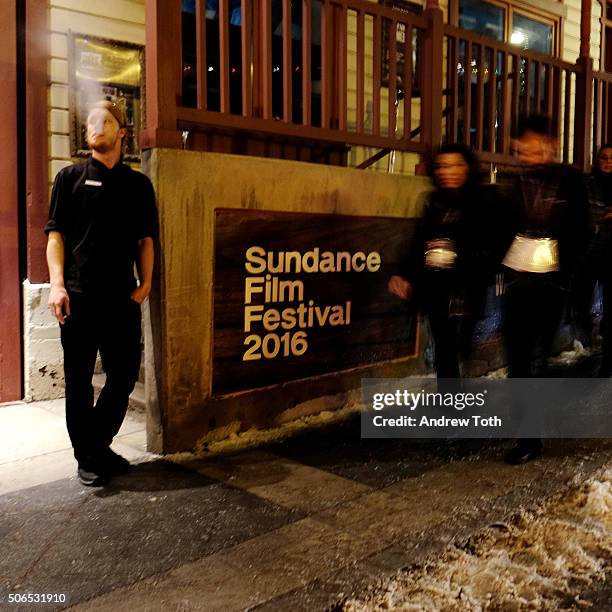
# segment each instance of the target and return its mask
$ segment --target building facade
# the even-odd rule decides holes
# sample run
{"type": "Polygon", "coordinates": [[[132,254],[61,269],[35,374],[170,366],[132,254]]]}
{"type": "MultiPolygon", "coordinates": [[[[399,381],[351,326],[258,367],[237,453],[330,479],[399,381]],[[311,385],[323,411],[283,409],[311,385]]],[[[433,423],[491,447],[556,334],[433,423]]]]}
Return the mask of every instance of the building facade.
{"type": "MultiPolygon", "coordinates": [[[[259,164],[264,157],[304,181],[324,181],[325,189],[305,194],[286,185],[279,191],[294,202],[285,212],[402,217],[418,215],[417,195],[428,188],[419,175],[426,151],[440,142],[463,142],[478,150],[484,163],[511,166],[510,136],[520,114],[538,111],[552,115],[560,134],[559,158],[587,170],[593,149],[608,139],[612,48],[612,8],[585,0],[455,0],[423,4],[399,0],[304,0],[175,0],[27,0],[3,3],[3,81],[7,101],[1,137],[7,152],[0,169],[8,196],[2,202],[1,300],[4,307],[0,345],[0,401],[61,397],[63,386],[58,327],[48,313],[44,226],[50,188],[59,169],[88,155],[83,140],[83,121],[88,103],[104,95],[121,101],[131,122],[126,160],[139,168],[141,160],[162,194],[161,221],[169,224],[163,249],[184,261],[176,243],[186,239],[176,224],[180,215],[169,200],[163,164],[190,151],[205,168],[219,168],[215,155],[232,155],[230,164],[259,164]],[[369,172],[368,189],[381,199],[361,206],[349,192],[357,172],[369,172]],[[410,192],[410,205],[401,202],[405,192],[410,192]]],[[[197,405],[225,405],[207,391],[212,382],[213,331],[204,333],[210,346],[196,360],[207,373],[181,372],[173,383],[153,383],[147,395],[157,411],[156,426],[160,429],[170,396],[182,388],[184,422],[196,419],[197,405]]],[[[188,277],[163,287],[147,334],[160,334],[157,350],[151,343],[151,377],[167,373],[168,365],[157,362],[174,342],[190,342],[167,333],[174,315],[160,313],[174,294],[191,285],[188,277]]],[[[246,191],[234,197],[253,202],[227,206],[258,209],[258,197],[273,207],[261,179],[246,171],[246,191]]],[[[315,395],[297,391],[290,411],[316,397],[351,387],[341,375],[336,386],[318,381],[315,395]]],[[[197,315],[202,326],[213,325],[213,288],[203,295],[207,322],[197,315]]],[[[217,199],[214,208],[223,208],[224,187],[220,185],[208,195],[217,199]]],[[[212,217],[202,229],[202,240],[218,230],[212,217]]],[[[160,449],[186,445],[186,440],[171,445],[159,440],[152,445],[160,449]]],[[[220,428],[214,407],[206,429],[220,428]]],[[[213,285],[215,272],[209,267],[201,282],[213,285]]],[[[159,282],[172,278],[168,268],[159,282]]],[[[206,247],[212,258],[214,243],[206,247]]]]}

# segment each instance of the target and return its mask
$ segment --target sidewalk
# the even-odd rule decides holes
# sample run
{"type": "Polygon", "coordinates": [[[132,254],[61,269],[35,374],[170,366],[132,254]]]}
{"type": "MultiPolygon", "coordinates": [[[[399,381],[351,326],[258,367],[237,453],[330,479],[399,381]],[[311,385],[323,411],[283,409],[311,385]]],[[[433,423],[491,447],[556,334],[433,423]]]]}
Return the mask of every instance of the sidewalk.
{"type": "Polygon", "coordinates": [[[162,610],[324,610],[412,564],[443,551],[449,542],[492,524],[503,522],[520,508],[533,508],[565,487],[569,481],[587,477],[612,459],[612,441],[549,441],[545,457],[524,466],[508,467],[498,459],[505,442],[457,441],[361,440],[358,419],[255,450],[222,457],[175,462],[145,452],[143,422],[130,414],[113,446],[136,464],[130,474],[115,479],[107,489],[90,489],[79,485],[63,420],[63,401],[0,406],[0,426],[4,443],[0,453],[0,529],[3,544],[0,559],[0,602],[2,609],[46,609],[158,611],[162,610]],[[7,604],[9,593],[66,593],[65,605],[7,604]]]}

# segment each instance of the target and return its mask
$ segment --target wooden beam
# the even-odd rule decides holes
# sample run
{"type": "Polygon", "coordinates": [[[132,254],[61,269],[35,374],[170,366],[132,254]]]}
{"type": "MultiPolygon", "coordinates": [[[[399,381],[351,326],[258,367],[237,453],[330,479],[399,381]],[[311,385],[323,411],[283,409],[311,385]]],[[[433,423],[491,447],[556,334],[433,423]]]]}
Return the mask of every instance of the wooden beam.
{"type": "MultiPolygon", "coordinates": [[[[590,57],[591,20],[592,4],[592,0],[581,0],[580,35],[580,52],[579,56],[582,58],[586,58],[590,57]]],[[[606,3],[604,3],[604,12],[606,9],[606,3]]]]}
{"type": "Polygon", "coordinates": [[[574,128],[574,153],[573,164],[584,172],[588,170],[590,166],[591,142],[592,99],[594,78],[593,77],[593,60],[588,57],[579,57],[577,63],[579,70],[576,75],[575,105],[574,128]]]}
{"type": "Polygon", "coordinates": [[[442,63],[443,53],[443,12],[438,8],[427,8],[424,13],[429,26],[427,30],[425,39],[423,68],[420,76],[422,109],[421,121],[423,128],[421,135],[422,140],[429,149],[437,148],[440,144],[442,135],[441,131],[443,103],[443,67],[442,63]]]}
{"type": "Polygon", "coordinates": [[[26,94],[26,161],[27,235],[27,274],[30,282],[37,283],[48,282],[48,269],[46,263],[46,237],[42,231],[48,216],[49,203],[48,140],[47,125],[48,121],[46,105],[39,102],[46,99],[48,85],[47,64],[49,56],[49,45],[47,16],[48,12],[46,0],[26,0],[26,74],[25,78],[26,94]]]}
{"type": "Polygon", "coordinates": [[[4,0],[0,5],[0,87],[2,92],[3,102],[0,106],[0,145],[2,152],[0,159],[0,182],[2,186],[2,198],[0,198],[0,236],[0,308],[2,312],[0,319],[0,402],[19,400],[22,396],[21,305],[20,299],[21,291],[19,268],[19,232],[18,191],[18,135],[15,117],[17,106],[17,17],[16,0],[4,0]]]}
{"type": "Polygon", "coordinates": [[[146,0],[145,9],[145,21],[147,58],[146,59],[146,99],[147,103],[146,128],[141,135],[141,148],[161,147],[182,148],[182,135],[177,129],[177,108],[180,104],[182,85],[181,78],[182,72],[181,29],[181,4],[164,0],[146,0]]]}

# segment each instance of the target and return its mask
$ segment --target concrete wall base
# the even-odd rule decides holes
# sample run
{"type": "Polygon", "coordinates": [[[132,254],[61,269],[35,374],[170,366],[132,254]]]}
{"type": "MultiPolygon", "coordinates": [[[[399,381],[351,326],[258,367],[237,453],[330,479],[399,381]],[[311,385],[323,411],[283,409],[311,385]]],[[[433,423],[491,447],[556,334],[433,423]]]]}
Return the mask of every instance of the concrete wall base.
{"type": "Polygon", "coordinates": [[[37,284],[30,283],[27,279],[23,282],[24,326],[24,400],[30,401],[56,399],[64,396],[64,386],[63,355],[60,340],[60,329],[47,304],[48,300],[50,287],[49,283],[37,284]]]}

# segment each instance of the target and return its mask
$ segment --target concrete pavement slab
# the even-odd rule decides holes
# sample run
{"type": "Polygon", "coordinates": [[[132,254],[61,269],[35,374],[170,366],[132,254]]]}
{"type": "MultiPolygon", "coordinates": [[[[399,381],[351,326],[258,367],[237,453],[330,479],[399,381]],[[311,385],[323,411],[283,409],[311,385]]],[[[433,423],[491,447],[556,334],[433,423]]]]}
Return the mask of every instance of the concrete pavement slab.
{"type": "Polygon", "coordinates": [[[299,462],[375,488],[388,486],[400,480],[417,476],[448,462],[481,453],[483,449],[489,449],[498,442],[485,441],[476,439],[454,441],[403,439],[398,440],[378,439],[361,439],[360,414],[355,414],[347,421],[325,431],[308,432],[294,438],[271,445],[265,449],[274,454],[284,456],[299,462]]]}
{"type": "Polygon", "coordinates": [[[258,496],[288,508],[295,508],[308,513],[316,512],[348,501],[372,490],[369,486],[273,454],[259,451],[252,451],[230,457],[189,463],[188,467],[208,476],[248,491],[258,496]]]}
{"type": "Polygon", "coordinates": [[[304,585],[320,576],[333,571],[356,560],[366,558],[372,552],[369,543],[358,534],[349,535],[309,518],[299,521],[252,539],[225,551],[221,555],[223,560],[248,574],[255,573],[258,587],[266,596],[260,603],[274,596],[304,585]]]}
{"type": "Polygon", "coordinates": [[[8,493],[41,485],[58,480],[73,477],[77,468],[72,449],[67,449],[6,463],[0,465],[0,496],[8,493]]]}
{"type": "Polygon", "coordinates": [[[230,612],[242,610],[258,602],[261,596],[253,582],[246,579],[244,572],[220,560],[217,555],[212,555],[204,560],[185,565],[158,576],[140,581],[129,587],[119,589],[107,594],[76,605],[70,609],[76,612],[105,612],[111,610],[130,610],[130,612],[157,612],[161,610],[192,610],[206,612],[216,612],[220,610],[230,612]]]}
{"type": "MultiPolygon", "coordinates": [[[[76,466],[65,422],[64,409],[64,399],[29,403],[13,403],[0,406],[0,430],[3,434],[3,444],[0,450],[0,495],[66,478],[74,478],[76,466]]],[[[148,460],[156,456],[146,452],[146,428],[142,416],[129,413],[113,445],[114,450],[133,462],[148,460]]]]}
{"type": "Polygon", "coordinates": [[[332,529],[309,519],[304,519],[252,539],[224,551],[153,578],[90,601],[76,607],[79,612],[89,612],[109,610],[120,603],[131,610],[158,610],[160,600],[171,609],[223,611],[244,610],[263,603],[298,586],[303,586],[322,573],[335,570],[341,565],[368,554],[368,548],[359,538],[337,533],[332,529]]]}
{"type": "Polygon", "coordinates": [[[19,403],[17,404],[4,405],[0,407],[0,429],[3,443],[0,447],[0,464],[6,463],[59,450],[71,448],[70,442],[64,420],[52,414],[35,403],[30,404],[19,403]]]}
{"type": "Polygon", "coordinates": [[[0,590],[3,594],[18,591],[67,593],[71,603],[76,603],[214,553],[224,548],[273,530],[303,516],[240,490],[224,486],[199,474],[161,460],[135,466],[130,474],[114,480],[111,486],[101,490],[84,489],[77,481],[65,479],[0,497],[1,535],[4,553],[0,558],[0,590]]]}

